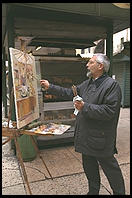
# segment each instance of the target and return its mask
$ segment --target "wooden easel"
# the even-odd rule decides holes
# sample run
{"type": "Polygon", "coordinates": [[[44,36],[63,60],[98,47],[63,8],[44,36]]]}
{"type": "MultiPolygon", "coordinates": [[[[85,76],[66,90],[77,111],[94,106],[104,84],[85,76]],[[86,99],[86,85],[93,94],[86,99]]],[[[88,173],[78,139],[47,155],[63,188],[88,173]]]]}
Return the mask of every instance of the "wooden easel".
{"type": "MultiPolygon", "coordinates": [[[[34,132],[29,132],[28,130],[24,130],[18,129],[9,128],[9,123],[11,119],[12,106],[13,100],[13,95],[14,93],[12,88],[11,97],[9,109],[8,123],[8,127],[2,127],[2,136],[4,137],[8,137],[8,139],[4,142],[1,144],[3,145],[10,141],[10,140],[14,139],[15,144],[16,148],[16,151],[17,157],[20,163],[20,165],[22,169],[23,175],[29,191],[30,195],[32,195],[32,194],[28,180],[28,179],[25,168],[23,161],[20,147],[18,141],[18,137],[23,134],[29,135],[31,139],[33,145],[36,151],[43,163],[46,169],[49,174],[50,178],[53,179],[52,176],[45,163],[42,156],[41,155],[37,145],[33,137],[33,135],[36,135],[34,132]]],[[[38,133],[37,135],[38,136],[38,133]]]]}

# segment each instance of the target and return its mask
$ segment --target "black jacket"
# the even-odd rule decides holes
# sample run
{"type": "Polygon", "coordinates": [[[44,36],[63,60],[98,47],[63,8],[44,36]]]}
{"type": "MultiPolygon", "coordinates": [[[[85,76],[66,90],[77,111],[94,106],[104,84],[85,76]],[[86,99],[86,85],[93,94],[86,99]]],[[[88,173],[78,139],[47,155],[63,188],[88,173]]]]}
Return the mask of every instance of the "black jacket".
{"type": "MultiPolygon", "coordinates": [[[[120,110],[121,100],[121,90],[119,84],[114,80],[110,77],[106,75],[102,75],[102,76],[93,82],[90,78],[77,86],[78,95],[82,97],[84,102],[84,106],[82,110],[78,114],[76,117],[75,132],[75,141],[74,139],[75,147],[75,151],[88,155],[102,157],[110,156],[117,152],[116,145],[117,127],[120,110]]],[[[50,84],[48,91],[48,93],[68,98],[71,100],[73,99],[73,94],[72,89],[68,88],[63,88],[63,87],[50,84]]]]}

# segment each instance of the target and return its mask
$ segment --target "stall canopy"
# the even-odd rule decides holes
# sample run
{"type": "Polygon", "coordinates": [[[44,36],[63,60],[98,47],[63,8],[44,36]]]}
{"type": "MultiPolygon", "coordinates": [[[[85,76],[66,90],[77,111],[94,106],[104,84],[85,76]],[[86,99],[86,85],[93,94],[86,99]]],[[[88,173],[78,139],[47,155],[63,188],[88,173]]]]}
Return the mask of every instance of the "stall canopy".
{"type": "Polygon", "coordinates": [[[29,41],[29,45],[34,46],[38,45],[50,47],[62,47],[85,48],[93,46],[94,44],[93,42],[100,39],[106,39],[110,27],[114,28],[113,29],[113,34],[129,27],[130,19],[130,11],[128,3],[121,3],[121,6],[117,5],[113,3],[2,3],[2,35],[3,45],[5,40],[8,27],[8,20],[13,19],[14,30],[14,34],[15,38],[25,37],[29,41]]]}

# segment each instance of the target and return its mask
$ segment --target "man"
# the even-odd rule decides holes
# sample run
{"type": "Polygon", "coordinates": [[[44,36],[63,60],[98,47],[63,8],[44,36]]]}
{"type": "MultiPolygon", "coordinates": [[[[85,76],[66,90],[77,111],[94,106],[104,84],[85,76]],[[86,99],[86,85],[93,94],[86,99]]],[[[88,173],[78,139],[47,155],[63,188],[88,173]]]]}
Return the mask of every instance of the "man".
{"type": "Polygon", "coordinates": [[[41,80],[40,82],[43,87],[50,93],[64,97],[67,97],[72,100],[73,99],[75,107],[79,112],[76,117],[75,132],[75,151],[82,153],[82,160],[84,171],[88,180],[89,190],[88,195],[99,195],[100,185],[99,165],[101,166],[103,171],[106,176],[113,191],[114,195],[125,195],[125,187],[123,177],[119,166],[117,161],[114,156],[115,153],[117,153],[116,145],[117,127],[120,110],[121,100],[121,90],[118,83],[113,79],[107,75],[109,68],[110,63],[108,59],[104,54],[99,53],[93,55],[86,66],[88,70],[87,75],[90,78],[77,86],[77,91],[78,95],[83,99],[81,100],[76,100],[73,94],[72,89],[68,88],[65,88],[51,84],[46,80],[41,80]]]}

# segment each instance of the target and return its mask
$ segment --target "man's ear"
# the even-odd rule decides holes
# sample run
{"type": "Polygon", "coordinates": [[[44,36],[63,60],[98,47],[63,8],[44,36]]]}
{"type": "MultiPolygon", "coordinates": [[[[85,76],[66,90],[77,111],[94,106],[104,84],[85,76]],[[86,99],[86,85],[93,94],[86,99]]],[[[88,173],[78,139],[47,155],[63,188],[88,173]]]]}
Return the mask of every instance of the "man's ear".
{"type": "Polygon", "coordinates": [[[100,69],[98,70],[102,70],[104,67],[102,63],[100,63],[98,68],[100,69]]]}

